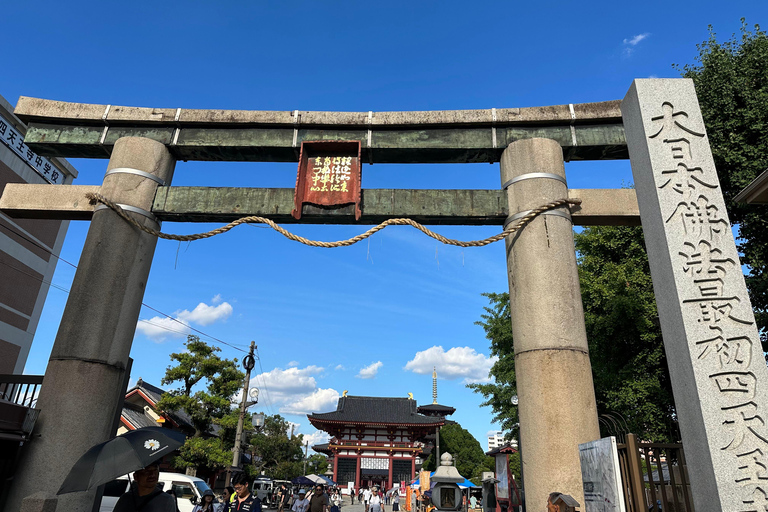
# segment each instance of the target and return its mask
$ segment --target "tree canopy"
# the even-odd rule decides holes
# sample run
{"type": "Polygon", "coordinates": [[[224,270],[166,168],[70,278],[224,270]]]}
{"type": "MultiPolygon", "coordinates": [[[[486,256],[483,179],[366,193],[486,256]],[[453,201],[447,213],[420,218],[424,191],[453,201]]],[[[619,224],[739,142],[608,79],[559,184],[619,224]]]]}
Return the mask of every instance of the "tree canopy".
{"type": "Polygon", "coordinates": [[[745,277],[762,342],[764,351],[768,351],[768,336],[766,330],[768,326],[768,218],[765,207],[739,204],[733,198],[762,172],[768,169],[768,71],[768,36],[755,24],[753,33],[742,18],[741,33],[722,43],[718,42],[711,25],[709,39],[698,46],[697,64],[676,66],[685,78],[691,78],[695,85],[731,224],[739,226],[738,248],[742,255],[742,263],[749,266],[745,277]]]}
{"type": "Polygon", "coordinates": [[[176,365],[168,366],[161,385],[177,384],[179,387],[163,395],[157,404],[157,409],[165,411],[183,411],[188,414],[195,429],[194,435],[186,441],[180,450],[180,455],[174,459],[174,464],[178,469],[193,468],[220,469],[231,464],[238,411],[232,409],[232,398],[242,386],[244,373],[237,369],[237,359],[230,360],[221,358],[216,354],[221,350],[202,341],[196,336],[190,335],[185,343],[186,351],[169,355],[176,365]],[[214,424],[219,428],[216,436],[212,432],[214,424]]]}
{"type": "MultiPolygon", "coordinates": [[[[486,471],[493,471],[495,462],[492,457],[486,456],[480,444],[469,431],[461,427],[458,423],[446,425],[440,429],[440,446],[441,454],[447,452],[451,454],[457,469],[461,475],[472,480],[476,483],[480,482],[481,472],[486,471]]],[[[435,452],[434,450],[425,461],[422,467],[426,470],[432,471],[436,469],[435,452]]]]}
{"type": "MultiPolygon", "coordinates": [[[[668,441],[678,437],[674,416],[674,405],[641,227],[588,227],[575,237],[582,299],[599,415],[612,416],[604,429],[616,421],[643,438],[654,441],[668,441]]],[[[485,397],[484,405],[492,406],[495,420],[510,437],[517,429],[517,410],[509,401],[516,393],[513,344],[508,293],[484,294],[491,302],[480,322],[491,344],[491,353],[500,357],[490,372],[495,382],[488,384],[469,384],[471,388],[485,397]]]]}
{"type": "Polygon", "coordinates": [[[482,394],[485,400],[481,405],[491,407],[493,414],[493,421],[501,425],[502,430],[510,435],[514,431],[519,420],[516,407],[511,406],[511,398],[517,394],[512,332],[510,321],[510,310],[509,293],[483,293],[489,299],[490,305],[484,308],[485,313],[481,314],[481,320],[474,323],[483,327],[487,338],[490,342],[490,354],[498,358],[490,370],[493,381],[489,383],[468,384],[469,388],[478,393],[482,394]]]}
{"type": "MultiPolygon", "coordinates": [[[[579,275],[599,414],[611,416],[629,430],[648,440],[662,441],[678,439],[671,389],[641,229],[626,227],[591,227],[574,236],[579,257],[579,275]]],[[[697,65],[674,66],[694,81],[730,220],[739,226],[738,246],[748,270],[745,276],[764,351],[768,352],[768,222],[765,208],[734,203],[734,197],[768,167],[768,38],[757,24],[752,32],[742,18],[741,34],[721,43],[710,26],[710,38],[698,46],[697,65]]],[[[508,402],[516,392],[508,294],[486,294],[490,302],[479,322],[491,343],[491,353],[500,358],[491,370],[494,383],[469,385],[486,399],[483,405],[492,407],[495,419],[509,436],[517,428],[517,410],[508,402]]]]}
{"type": "Polygon", "coordinates": [[[249,440],[254,452],[261,459],[259,466],[266,476],[278,479],[292,479],[303,474],[303,434],[296,435],[289,438],[290,423],[278,414],[270,416],[266,416],[264,425],[258,432],[254,432],[249,440]]]}

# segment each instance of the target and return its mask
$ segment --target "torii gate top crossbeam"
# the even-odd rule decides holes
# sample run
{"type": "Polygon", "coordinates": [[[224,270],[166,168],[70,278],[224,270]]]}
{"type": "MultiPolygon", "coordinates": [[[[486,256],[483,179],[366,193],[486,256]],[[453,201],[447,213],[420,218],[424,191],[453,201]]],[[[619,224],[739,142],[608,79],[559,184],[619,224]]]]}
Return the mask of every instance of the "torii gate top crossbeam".
{"type": "Polygon", "coordinates": [[[146,137],[165,144],[178,160],[297,162],[301,142],[312,140],[358,140],[362,142],[362,158],[370,163],[444,163],[497,162],[504,148],[516,140],[538,137],[556,140],[562,146],[565,160],[628,159],[619,101],[538,107],[443,111],[381,112],[244,111],[130,107],[74,103],[21,97],[14,113],[28,124],[25,142],[32,149],[43,156],[107,158],[117,138],[128,136],[146,137]]]}

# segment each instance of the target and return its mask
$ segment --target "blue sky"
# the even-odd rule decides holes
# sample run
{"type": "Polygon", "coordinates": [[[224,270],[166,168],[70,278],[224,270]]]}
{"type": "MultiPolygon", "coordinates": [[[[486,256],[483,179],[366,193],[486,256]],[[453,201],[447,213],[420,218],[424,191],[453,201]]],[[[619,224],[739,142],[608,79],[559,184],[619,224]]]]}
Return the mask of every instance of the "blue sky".
{"type": "MultiPolygon", "coordinates": [[[[722,41],[738,30],[741,18],[768,26],[768,3],[760,1],[584,2],[296,2],[83,2],[11,2],[3,6],[4,59],[0,79],[0,93],[14,105],[20,95],[67,101],[132,106],[214,109],[372,111],[525,107],[622,99],[634,78],[679,76],[671,64],[692,63],[711,23],[722,41]]],[[[191,243],[159,242],[144,302],[220,340],[243,347],[256,340],[263,370],[253,381],[262,391],[258,410],[283,414],[314,441],[322,439],[306,421],[306,412],[330,410],[344,389],[355,395],[403,396],[412,391],[421,405],[431,401],[431,368],[439,367],[439,402],[457,407],[455,418],[486,446],[485,433],[496,428],[478,396],[466,389],[465,383],[485,379],[490,362],[484,331],[476,324],[487,302],[480,293],[507,289],[503,244],[473,249],[447,248],[408,227],[391,227],[354,246],[332,250],[304,247],[262,227],[244,226],[215,238],[191,243]]],[[[363,166],[363,188],[498,188],[498,165],[384,165],[363,166]]],[[[294,187],[296,164],[178,162],[173,185],[294,187]]],[[[182,350],[184,327],[144,308],[133,346],[133,376],[159,385],[171,352],[182,350]]],[[[628,162],[566,163],[571,188],[613,188],[632,183],[628,162]]],[[[68,294],[52,287],[25,372],[43,373],[68,294]]],[[[344,239],[363,231],[365,226],[293,226],[295,233],[322,240],[344,239]]],[[[72,222],[61,257],[77,264],[88,226],[86,222],[72,222]]],[[[75,184],[101,184],[106,160],[70,160],[81,173],[75,184]]],[[[440,233],[459,239],[480,239],[500,231],[492,227],[438,227],[440,233]]],[[[75,269],[61,262],[53,279],[55,286],[70,289],[75,269]]],[[[164,231],[186,234],[211,229],[212,224],[165,224],[164,231]]],[[[223,345],[223,356],[239,357],[243,354],[223,345]]]]}

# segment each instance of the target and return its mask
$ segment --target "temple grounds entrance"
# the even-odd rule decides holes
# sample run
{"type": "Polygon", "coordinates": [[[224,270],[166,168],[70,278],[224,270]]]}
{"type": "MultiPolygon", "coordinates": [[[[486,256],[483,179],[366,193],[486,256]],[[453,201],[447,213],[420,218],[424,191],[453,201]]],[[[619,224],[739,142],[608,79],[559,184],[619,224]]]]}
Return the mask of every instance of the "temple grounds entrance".
{"type": "Polygon", "coordinates": [[[0,200],[0,208],[12,216],[91,220],[91,226],[39,398],[38,436],[24,456],[9,503],[10,510],[90,510],[96,493],[52,497],[77,457],[92,445],[109,438],[122,391],[132,338],[162,221],[229,222],[250,215],[277,223],[503,225],[499,240],[505,240],[515,349],[527,505],[536,510],[553,489],[583,500],[577,444],[598,439],[599,432],[572,236],[572,225],[627,224],[642,222],[697,510],[764,510],[768,501],[765,471],[768,439],[764,421],[768,375],[695,93],[690,80],[636,80],[622,102],[474,111],[361,113],[217,111],[139,108],[77,104],[22,98],[15,113],[29,124],[26,143],[41,156],[110,158],[102,187],[9,185],[0,200]],[[351,205],[332,209],[295,200],[293,189],[225,189],[170,186],[176,160],[299,161],[303,141],[356,141],[361,163],[500,163],[500,190],[364,190],[351,205]],[[569,190],[563,161],[630,158],[637,190],[569,190]],[[85,415],[91,420],[90,431],[67,423],[67,419],[85,415]]]}

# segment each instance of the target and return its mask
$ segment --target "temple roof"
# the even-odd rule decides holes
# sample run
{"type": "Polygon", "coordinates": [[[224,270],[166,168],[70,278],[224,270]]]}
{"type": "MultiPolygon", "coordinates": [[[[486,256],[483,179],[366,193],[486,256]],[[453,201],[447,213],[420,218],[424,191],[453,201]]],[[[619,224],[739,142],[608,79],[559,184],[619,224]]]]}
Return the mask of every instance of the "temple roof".
{"type": "Polygon", "coordinates": [[[519,452],[517,449],[512,448],[510,444],[508,444],[501,446],[497,447],[485,453],[488,456],[494,456],[499,453],[504,454],[511,454],[519,452]]]}
{"type": "Polygon", "coordinates": [[[446,423],[443,417],[430,417],[422,415],[417,412],[417,402],[409,398],[379,397],[347,396],[339,398],[336,411],[325,413],[316,413],[307,416],[311,423],[317,422],[381,424],[400,425],[436,426],[446,423]]]}
{"type": "Polygon", "coordinates": [[[320,453],[324,453],[328,455],[332,455],[333,451],[329,448],[330,444],[328,443],[323,443],[321,444],[313,445],[312,448],[315,452],[320,453]]]}
{"type": "MultiPolygon", "coordinates": [[[[135,386],[127,390],[126,397],[138,391],[148,399],[153,409],[162,396],[166,391],[158,387],[148,383],[139,378],[135,386]]],[[[146,426],[157,426],[156,422],[142,411],[132,407],[126,402],[123,407],[122,416],[126,419],[136,428],[140,428],[146,426]]],[[[167,416],[183,429],[194,429],[192,418],[183,410],[165,411],[167,416]]],[[[218,425],[212,425],[211,432],[217,436],[220,428],[218,425]]]]}
{"type": "Polygon", "coordinates": [[[453,407],[433,403],[428,405],[420,406],[417,409],[418,412],[429,416],[435,416],[433,415],[443,416],[452,415],[457,410],[453,407]]]}

